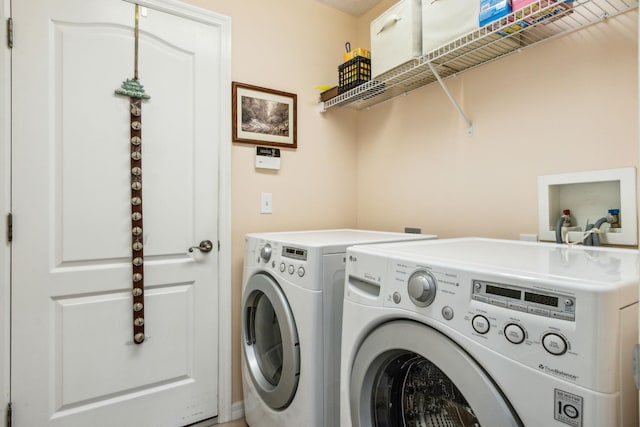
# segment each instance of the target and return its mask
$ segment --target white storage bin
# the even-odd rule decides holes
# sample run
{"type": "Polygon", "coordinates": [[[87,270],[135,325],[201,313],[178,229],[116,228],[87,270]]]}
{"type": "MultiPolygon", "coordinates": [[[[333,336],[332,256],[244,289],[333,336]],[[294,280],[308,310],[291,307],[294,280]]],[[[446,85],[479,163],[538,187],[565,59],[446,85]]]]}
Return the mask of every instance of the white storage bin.
{"type": "Polygon", "coordinates": [[[462,36],[479,28],[480,0],[422,0],[422,52],[426,54],[462,36]]]}
{"type": "Polygon", "coordinates": [[[372,74],[374,79],[379,75],[414,58],[422,56],[422,19],[421,6],[422,0],[402,0],[373,21],[370,26],[372,74]]]}

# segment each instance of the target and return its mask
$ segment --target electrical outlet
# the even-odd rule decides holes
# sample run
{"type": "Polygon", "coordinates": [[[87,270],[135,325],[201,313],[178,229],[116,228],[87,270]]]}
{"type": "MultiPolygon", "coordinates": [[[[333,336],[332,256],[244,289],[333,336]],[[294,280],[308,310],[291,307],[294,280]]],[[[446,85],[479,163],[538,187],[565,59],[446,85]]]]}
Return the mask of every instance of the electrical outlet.
{"type": "Polygon", "coordinates": [[[264,214],[271,214],[272,212],[272,193],[267,193],[263,192],[261,195],[261,213],[264,214]]]}

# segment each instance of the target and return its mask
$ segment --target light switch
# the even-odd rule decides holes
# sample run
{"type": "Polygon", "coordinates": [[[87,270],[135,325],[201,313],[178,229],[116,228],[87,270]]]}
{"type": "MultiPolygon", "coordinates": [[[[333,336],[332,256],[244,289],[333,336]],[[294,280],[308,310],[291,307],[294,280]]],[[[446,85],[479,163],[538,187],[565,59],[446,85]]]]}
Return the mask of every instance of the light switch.
{"type": "Polygon", "coordinates": [[[271,214],[272,212],[272,193],[267,193],[263,192],[261,195],[261,213],[264,214],[271,214]]]}

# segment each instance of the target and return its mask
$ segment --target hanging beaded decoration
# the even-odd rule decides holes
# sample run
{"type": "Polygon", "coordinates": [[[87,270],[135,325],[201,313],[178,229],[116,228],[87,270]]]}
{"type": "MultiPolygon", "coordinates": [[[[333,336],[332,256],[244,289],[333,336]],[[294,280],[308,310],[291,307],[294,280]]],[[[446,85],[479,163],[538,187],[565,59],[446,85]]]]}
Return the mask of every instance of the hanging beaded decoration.
{"type": "Polygon", "coordinates": [[[145,339],[144,326],[145,322],[144,313],[144,273],[142,197],[142,119],[142,100],[151,98],[145,94],[143,85],[138,81],[138,51],[139,29],[139,6],[135,4],[135,22],[134,37],[135,41],[134,66],[134,78],[125,80],[120,88],[116,89],[115,94],[129,97],[130,111],[130,172],[131,194],[132,270],[133,342],[140,345],[145,339]]]}

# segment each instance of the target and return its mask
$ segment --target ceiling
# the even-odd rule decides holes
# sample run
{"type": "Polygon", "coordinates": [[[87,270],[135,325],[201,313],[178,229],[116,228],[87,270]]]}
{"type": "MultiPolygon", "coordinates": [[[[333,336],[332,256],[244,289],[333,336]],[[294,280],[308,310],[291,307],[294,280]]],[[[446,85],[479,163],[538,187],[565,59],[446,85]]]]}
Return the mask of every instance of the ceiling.
{"type": "Polygon", "coordinates": [[[382,0],[316,0],[325,4],[342,11],[355,16],[359,16],[366,12],[382,0]]]}

